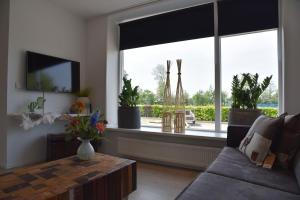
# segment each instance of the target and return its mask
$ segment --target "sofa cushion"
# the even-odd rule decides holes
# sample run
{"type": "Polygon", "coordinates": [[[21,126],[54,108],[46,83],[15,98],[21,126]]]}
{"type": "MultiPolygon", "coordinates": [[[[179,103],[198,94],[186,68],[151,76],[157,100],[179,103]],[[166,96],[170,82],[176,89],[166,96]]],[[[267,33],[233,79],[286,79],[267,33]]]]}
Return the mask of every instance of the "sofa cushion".
{"type": "Polygon", "coordinates": [[[245,137],[241,142],[240,147],[239,145],[239,150],[248,156],[249,159],[253,162],[258,164],[262,164],[270,149],[274,136],[279,136],[283,127],[284,117],[285,116],[281,116],[277,118],[272,118],[262,115],[258,118],[257,118],[245,137]]]}
{"type": "Polygon", "coordinates": [[[296,194],[300,194],[300,190],[295,176],[294,176],[292,171],[284,170],[272,169],[272,170],[259,167],[249,161],[249,159],[236,149],[228,147],[225,147],[222,151],[217,158],[207,170],[208,172],[225,176],[241,180],[246,181],[250,183],[257,184],[268,187],[281,190],[282,191],[291,192],[296,194]]]}
{"type": "Polygon", "coordinates": [[[294,162],[294,173],[296,177],[299,187],[300,185],[300,152],[299,150],[295,157],[294,162]]]}
{"type": "Polygon", "coordinates": [[[258,185],[218,175],[204,172],[189,186],[175,199],[178,200],[267,200],[265,199],[280,200],[286,199],[293,200],[300,200],[300,195],[298,195],[258,185]]]}
{"type": "Polygon", "coordinates": [[[298,150],[300,145],[300,114],[296,115],[289,115],[285,117],[283,134],[281,136],[279,145],[277,151],[277,158],[276,163],[280,166],[287,169],[287,168],[291,167],[292,161],[298,150]]]}

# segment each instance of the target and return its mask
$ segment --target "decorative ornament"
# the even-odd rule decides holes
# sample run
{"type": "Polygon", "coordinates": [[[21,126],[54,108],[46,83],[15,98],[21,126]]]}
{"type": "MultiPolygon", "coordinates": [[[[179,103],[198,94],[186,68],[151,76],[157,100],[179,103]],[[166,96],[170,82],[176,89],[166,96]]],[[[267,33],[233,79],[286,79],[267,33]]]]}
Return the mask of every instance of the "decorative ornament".
{"type": "Polygon", "coordinates": [[[24,130],[28,130],[33,128],[41,124],[53,124],[56,119],[60,117],[60,115],[59,114],[51,113],[46,113],[43,115],[31,113],[23,113],[22,116],[22,122],[20,125],[24,130]]]}
{"type": "Polygon", "coordinates": [[[163,107],[162,122],[162,132],[172,132],[172,98],[171,94],[170,77],[170,72],[171,62],[169,59],[167,62],[167,76],[164,91],[163,107]]]}
{"type": "Polygon", "coordinates": [[[34,113],[37,109],[42,109],[43,111],[43,115],[44,113],[44,104],[46,100],[44,97],[44,95],[43,93],[43,97],[39,97],[35,100],[37,101],[33,101],[28,104],[27,107],[30,113],[34,113]]]}
{"type": "Polygon", "coordinates": [[[178,74],[178,79],[176,92],[175,103],[175,111],[174,128],[174,132],[177,133],[184,133],[185,131],[185,104],[184,93],[182,85],[181,76],[181,68],[182,60],[180,59],[177,60],[178,74]]]}

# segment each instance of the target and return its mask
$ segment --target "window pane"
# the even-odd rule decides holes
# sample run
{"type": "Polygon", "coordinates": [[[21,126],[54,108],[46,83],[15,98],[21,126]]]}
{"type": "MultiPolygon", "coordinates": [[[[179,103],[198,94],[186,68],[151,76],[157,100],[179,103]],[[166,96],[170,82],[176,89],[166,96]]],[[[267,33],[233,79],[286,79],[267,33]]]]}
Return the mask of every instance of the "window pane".
{"type": "Polygon", "coordinates": [[[231,105],[231,84],[234,75],[244,73],[259,74],[259,80],[262,81],[267,76],[273,76],[270,86],[262,95],[259,101],[258,107],[264,111],[266,115],[275,116],[278,112],[278,54],[277,50],[278,46],[277,37],[277,30],[271,30],[273,31],[268,31],[225,37],[221,37],[221,52],[222,74],[222,130],[227,130],[228,111],[231,105]]]}
{"type": "Polygon", "coordinates": [[[142,114],[142,126],[152,126],[161,127],[161,120],[160,116],[163,98],[163,91],[166,74],[166,61],[171,59],[172,63],[170,76],[171,80],[172,95],[175,96],[177,80],[177,72],[176,59],[182,59],[182,78],[183,88],[186,94],[186,108],[187,112],[186,119],[188,123],[187,127],[193,129],[202,129],[215,130],[214,117],[215,110],[214,101],[214,37],[178,42],[139,48],[126,50],[123,51],[124,70],[132,80],[133,85],[138,85],[140,88],[140,103],[142,114]]]}

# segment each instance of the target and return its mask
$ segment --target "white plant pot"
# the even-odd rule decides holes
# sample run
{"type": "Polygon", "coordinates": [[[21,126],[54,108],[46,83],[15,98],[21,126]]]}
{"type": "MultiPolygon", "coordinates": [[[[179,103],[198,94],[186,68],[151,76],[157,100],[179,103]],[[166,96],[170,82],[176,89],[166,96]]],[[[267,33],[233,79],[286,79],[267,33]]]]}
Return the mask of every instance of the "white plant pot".
{"type": "Polygon", "coordinates": [[[88,160],[92,159],[95,154],[94,148],[93,147],[90,142],[90,140],[86,139],[88,140],[78,139],[81,141],[81,145],[79,147],[77,151],[77,157],[78,155],[79,159],[84,160],[88,160]]]}

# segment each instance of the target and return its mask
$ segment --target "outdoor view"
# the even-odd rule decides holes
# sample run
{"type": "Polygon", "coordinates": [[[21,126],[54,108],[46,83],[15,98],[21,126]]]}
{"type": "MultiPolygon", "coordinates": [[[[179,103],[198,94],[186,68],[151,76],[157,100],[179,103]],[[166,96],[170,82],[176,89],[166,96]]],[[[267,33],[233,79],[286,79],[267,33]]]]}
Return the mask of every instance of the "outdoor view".
{"type": "MultiPolygon", "coordinates": [[[[163,93],[166,76],[166,64],[167,60],[172,60],[171,73],[171,82],[172,94],[175,99],[175,94],[177,79],[177,72],[176,59],[182,59],[182,78],[183,88],[185,92],[186,110],[186,119],[189,129],[215,130],[215,88],[214,84],[215,80],[214,61],[214,37],[192,40],[158,45],[126,50],[123,51],[124,64],[124,71],[132,81],[133,85],[138,85],[140,89],[140,96],[139,105],[141,109],[142,121],[142,126],[150,126],[161,127],[161,115],[163,99],[163,93]]],[[[222,130],[226,130],[228,118],[228,112],[231,105],[231,84],[233,75],[243,73],[258,73],[260,76],[260,80],[269,75],[273,75],[272,84],[261,97],[259,103],[259,107],[265,112],[270,115],[276,115],[278,104],[278,81],[277,30],[229,37],[225,37],[221,39],[222,84],[222,130]]]]}

